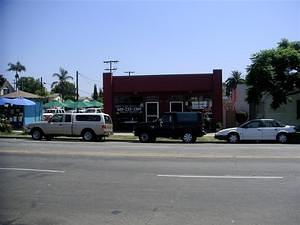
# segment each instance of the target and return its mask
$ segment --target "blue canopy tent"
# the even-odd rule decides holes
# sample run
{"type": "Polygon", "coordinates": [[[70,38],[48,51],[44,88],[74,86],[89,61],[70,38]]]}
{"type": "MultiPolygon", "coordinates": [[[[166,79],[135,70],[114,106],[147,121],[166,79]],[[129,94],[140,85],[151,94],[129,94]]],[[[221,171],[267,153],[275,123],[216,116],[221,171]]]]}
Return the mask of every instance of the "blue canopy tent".
{"type": "Polygon", "coordinates": [[[24,99],[26,98],[18,97],[20,98],[10,99],[12,105],[27,106],[31,106],[36,105],[36,103],[28,99],[24,99]]]}
{"type": "Polygon", "coordinates": [[[4,96],[0,98],[0,113],[4,115],[11,123],[14,128],[21,128],[25,125],[29,123],[41,120],[42,110],[42,97],[29,93],[21,91],[17,91],[4,96]],[[33,101],[29,99],[35,99],[33,101]]]}
{"type": "Polygon", "coordinates": [[[0,106],[2,106],[8,104],[12,104],[12,99],[1,97],[0,100],[0,106]]]}

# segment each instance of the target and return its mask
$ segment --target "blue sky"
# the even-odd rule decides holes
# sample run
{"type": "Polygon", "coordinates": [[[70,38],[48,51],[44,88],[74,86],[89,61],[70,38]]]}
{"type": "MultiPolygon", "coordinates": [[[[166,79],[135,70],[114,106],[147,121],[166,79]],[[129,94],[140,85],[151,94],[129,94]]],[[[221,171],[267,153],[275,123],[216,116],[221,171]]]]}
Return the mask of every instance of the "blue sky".
{"type": "Polygon", "coordinates": [[[20,61],[26,67],[26,71],[20,76],[32,76],[38,78],[42,76],[48,89],[53,81],[52,74],[57,72],[61,66],[74,76],[77,69],[80,74],[79,80],[80,96],[90,96],[93,90],[93,85],[102,86],[102,74],[107,66],[103,64],[104,60],[119,60],[116,75],[125,75],[124,71],[134,71],[138,74],[206,73],[218,68],[223,69],[223,81],[229,76],[232,70],[239,70],[245,75],[247,66],[251,63],[249,59],[253,53],[274,47],[283,37],[293,41],[300,41],[300,1],[294,0],[231,0],[194,1],[186,0],[158,0],[154,1],[122,0],[116,1],[90,0],[86,1],[82,0],[0,0],[0,74],[4,74],[7,79],[12,81],[14,74],[7,71],[7,63],[20,61]]]}

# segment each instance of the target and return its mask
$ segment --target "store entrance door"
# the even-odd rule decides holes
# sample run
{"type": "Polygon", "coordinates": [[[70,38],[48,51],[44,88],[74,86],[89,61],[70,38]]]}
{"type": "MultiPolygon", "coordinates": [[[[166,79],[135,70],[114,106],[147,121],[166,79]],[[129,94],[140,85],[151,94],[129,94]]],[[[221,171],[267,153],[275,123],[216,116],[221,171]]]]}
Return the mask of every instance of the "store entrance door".
{"type": "Polygon", "coordinates": [[[159,102],[146,102],[145,105],[146,122],[150,122],[156,120],[159,116],[159,102]]]}

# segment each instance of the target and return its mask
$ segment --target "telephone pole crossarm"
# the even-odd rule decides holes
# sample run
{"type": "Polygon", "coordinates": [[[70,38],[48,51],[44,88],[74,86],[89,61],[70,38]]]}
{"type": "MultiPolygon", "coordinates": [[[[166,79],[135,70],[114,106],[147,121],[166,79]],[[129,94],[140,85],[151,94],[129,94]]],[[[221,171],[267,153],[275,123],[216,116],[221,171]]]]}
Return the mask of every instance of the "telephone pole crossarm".
{"type": "Polygon", "coordinates": [[[110,73],[113,73],[111,72],[117,70],[117,68],[113,68],[112,65],[117,63],[120,61],[116,60],[106,60],[108,61],[103,61],[103,63],[108,64],[109,64],[109,68],[104,70],[110,71],[110,73]]]}

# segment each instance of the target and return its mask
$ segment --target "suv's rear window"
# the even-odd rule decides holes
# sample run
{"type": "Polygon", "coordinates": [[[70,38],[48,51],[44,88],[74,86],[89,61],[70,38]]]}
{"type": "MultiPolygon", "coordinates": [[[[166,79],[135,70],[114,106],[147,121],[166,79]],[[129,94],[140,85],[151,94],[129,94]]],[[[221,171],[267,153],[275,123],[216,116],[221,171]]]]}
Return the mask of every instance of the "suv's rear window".
{"type": "Polygon", "coordinates": [[[101,116],[99,115],[77,115],[76,117],[76,121],[101,121],[101,116]]]}
{"type": "Polygon", "coordinates": [[[198,116],[198,114],[196,113],[177,113],[177,121],[180,122],[193,122],[197,123],[199,119],[198,116]]]}
{"type": "Polygon", "coordinates": [[[108,116],[104,115],[104,119],[106,124],[111,124],[112,122],[111,118],[108,116]]]}

